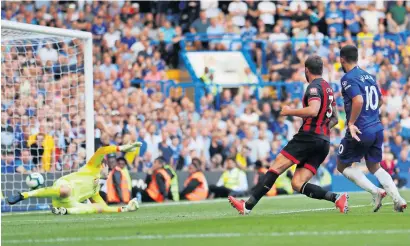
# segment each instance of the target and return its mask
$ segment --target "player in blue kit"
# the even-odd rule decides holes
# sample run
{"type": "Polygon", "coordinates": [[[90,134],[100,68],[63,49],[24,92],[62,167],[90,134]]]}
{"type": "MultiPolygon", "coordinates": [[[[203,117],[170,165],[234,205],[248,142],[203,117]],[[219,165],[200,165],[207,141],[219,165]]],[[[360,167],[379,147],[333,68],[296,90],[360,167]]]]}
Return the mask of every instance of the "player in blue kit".
{"type": "Polygon", "coordinates": [[[352,181],[357,185],[373,195],[374,205],[373,211],[377,212],[382,205],[382,199],[386,196],[386,192],[391,196],[394,202],[394,210],[401,212],[407,207],[406,201],[400,195],[396,186],[391,177],[379,164],[382,159],[383,127],[379,118],[379,109],[382,103],[381,93],[376,82],[375,77],[371,75],[357,66],[358,56],[358,51],[357,47],[350,45],[345,45],[340,52],[340,59],[343,69],[346,74],[341,79],[342,92],[346,114],[348,128],[345,136],[342,140],[339,147],[337,168],[344,176],[352,181]],[[363,157],[370,172],[375,175],[382,186],[384,190],[377,187],[368,179],[361,170],[352,166],[353,163],[360,162],[363,157]]]}

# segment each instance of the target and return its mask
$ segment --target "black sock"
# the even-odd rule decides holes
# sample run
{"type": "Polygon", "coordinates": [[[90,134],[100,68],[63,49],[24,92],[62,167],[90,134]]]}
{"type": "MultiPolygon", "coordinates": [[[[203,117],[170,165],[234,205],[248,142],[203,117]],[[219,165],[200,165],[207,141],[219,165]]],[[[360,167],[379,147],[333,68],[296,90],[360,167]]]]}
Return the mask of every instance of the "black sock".
{"type": "Polygon", "coordinates": [[[275,172],[271,170],[270,170],[265,174],[264,181],[257,186],[252,193],[249,199],[246,201],[245,206],[246,209],[251,210],[258,202],[272,187],[276,180],[279,176],[278,173],[275,172]]]}
{"type": "Polygon", "coordinates": [[[334,202],[336,201],[336,197],[337,195],[335,193],[328,191],[325,190],[319,186],[312,184],[306,182],[306,183],[303,184],[301,188],[300,193],[304,194],[309,197],[312,198],[321,200],[324,199],[329,201],[334,202]]]}

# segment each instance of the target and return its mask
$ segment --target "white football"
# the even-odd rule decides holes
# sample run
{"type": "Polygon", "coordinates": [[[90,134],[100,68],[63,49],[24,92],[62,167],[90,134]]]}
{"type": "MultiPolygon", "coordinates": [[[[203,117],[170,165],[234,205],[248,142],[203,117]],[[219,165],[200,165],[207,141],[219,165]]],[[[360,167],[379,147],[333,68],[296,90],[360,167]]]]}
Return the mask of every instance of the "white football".
{"type": "Polygon", "coordinates": [[[45,181],[43,175],[39,173],[30,173],[26,178],[26,183],[28,187],[32,189],[36,189],[43,185],[45,181]]]}

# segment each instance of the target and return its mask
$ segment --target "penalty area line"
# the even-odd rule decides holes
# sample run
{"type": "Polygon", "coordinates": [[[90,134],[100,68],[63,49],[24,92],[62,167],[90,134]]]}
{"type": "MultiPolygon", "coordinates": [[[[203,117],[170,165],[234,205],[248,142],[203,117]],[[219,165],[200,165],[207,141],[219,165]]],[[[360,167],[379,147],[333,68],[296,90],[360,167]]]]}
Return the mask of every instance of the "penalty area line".
{"type": "Polygon", "coordinates": [[[190,234],[154,234],[126,236],[111,236],[89,237],[61,237],[45,239],[2,240],[2,243],[15,244],[46,243],[73,242],[96,241],[117,241],[140,240],[156,240],[179,239],[215,238],[251,237],[287,237],[326,236],[349,235],[379,235],[406,234],[410,233],[410,229],[402,229],[400,230],[350,230],[328,231],[306,231],[284,232],[258,233],[212,233],[190,234]]]}

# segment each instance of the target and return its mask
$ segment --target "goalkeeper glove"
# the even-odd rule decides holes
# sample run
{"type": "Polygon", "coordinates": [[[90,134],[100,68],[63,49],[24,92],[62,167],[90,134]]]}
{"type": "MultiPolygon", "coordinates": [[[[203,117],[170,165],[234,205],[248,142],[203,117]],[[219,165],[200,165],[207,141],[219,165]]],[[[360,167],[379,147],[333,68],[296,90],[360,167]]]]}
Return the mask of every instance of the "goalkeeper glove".
{"type": "Polygon", "coordinates": [[[140,142],[133,142],[135,143],[123,145],[119,146],[119,151],[124,152],[132,152],[136,150],[134,149],[141,147],[142,145],[142,143],[140,142]]]}

